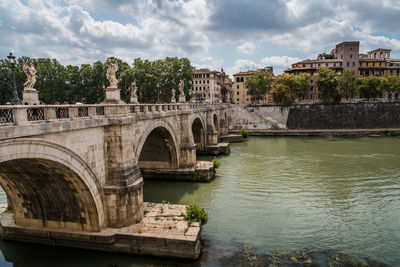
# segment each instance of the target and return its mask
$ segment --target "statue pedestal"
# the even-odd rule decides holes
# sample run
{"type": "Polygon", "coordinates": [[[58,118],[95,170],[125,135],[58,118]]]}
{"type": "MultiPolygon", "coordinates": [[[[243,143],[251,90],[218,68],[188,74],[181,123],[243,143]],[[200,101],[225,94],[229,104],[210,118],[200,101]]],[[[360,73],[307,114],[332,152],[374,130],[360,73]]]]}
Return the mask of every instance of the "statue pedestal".
{"type": "Polygon", "coordinates": [[[179,98],[179,103],[185,103],[186,102],[185,95],[180,95],[179,98]]]}
{"type": "Polygon", "coordinates": [[[130,98],[130,103],[134,104],[138,104],[139,102],[138,101],[138,97],[136,96],[130,98]]]}
{"type": "Polygon", "coordinates": [[[103,103],[112,104],[122,104],[123,102],[120,97],[120,89],[111,87],[108,87],[104,89],[106,94],[105,99],[103,102],[103,103]]]}
{"type": "Polygon", "coordinates": [[[176,101],[175,97],[171,99],[171,103],[174,104],[176,103],[176,101]]]}
{"type": "Polygon", "coordinates": [[[22,93],[23,97],[22,104],[25,105],[39,105],[40,103],[38,96],[38,92],[39,93],[36,89],[32,88],[24,88],[23,92],[22,93]]]}

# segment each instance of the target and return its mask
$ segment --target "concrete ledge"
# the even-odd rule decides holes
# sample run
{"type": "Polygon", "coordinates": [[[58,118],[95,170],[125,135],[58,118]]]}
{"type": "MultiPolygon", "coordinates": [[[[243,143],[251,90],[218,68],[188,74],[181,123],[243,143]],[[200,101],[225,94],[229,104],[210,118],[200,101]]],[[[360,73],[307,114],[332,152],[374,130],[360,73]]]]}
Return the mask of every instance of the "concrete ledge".
{"type": "Polygon", "coordinates": [[[248,130],[250,136],[255,136],[361,136],[376,135],[383,131],[399,131],[399,128],[393,128],[387,129],[384,128],[380,129],[328,129],[306,130],[289,130],[291,129],[283,130],[248,130]]]}
{"type": "Polygon", "coordinates": [[[149,179],[170,180],[183,181],[206,182],[211,181],[214,177],[215,171],[213,163],[208,161],[198,161],[194,168],[182,169],[154,169],[142,168],[141,171],[143,177],[149,179]]]}
{"type": "Polygon", "coordinates": [[[41,228],[22,227],[15,225],[13,215],[11,211],[5,211],[0,214],[0,231],[2,239],[58,246],[64,246],[112,252],[120,252],[141,255],[148,255],[160,257],[171,257],[191,259],[197,259],[200,254],[200,241],[201,225],[196,222],[188,226],[184,218],[186,211],[184,205],[179,205],[148,203],[144,203],[144,217],[142,221],[136,224],[121,228],[107,228],[97,232],[72,231],[56,230],[41,228]]]}
{"type": "Polygon", "coordinates": [[[230,135],[222,136],[219,139],[220,142],[235,143],[244,142],[245,140],[242,135],[238,134],[228,134],[230,135]]]}

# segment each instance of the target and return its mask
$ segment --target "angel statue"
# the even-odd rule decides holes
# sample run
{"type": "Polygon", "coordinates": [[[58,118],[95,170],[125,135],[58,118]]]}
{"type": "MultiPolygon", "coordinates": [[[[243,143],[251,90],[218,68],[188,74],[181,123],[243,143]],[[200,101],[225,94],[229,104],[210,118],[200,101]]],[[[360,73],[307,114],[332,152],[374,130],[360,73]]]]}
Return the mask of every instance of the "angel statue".
{"type": "Polygon", "coordinates": [[[36,82],[36,71],[32,63],[23,63],[23,70],[25,73],[27,77],[27,81],[23,84],[24,88],[31,89],[35,89],[33,88],[36,82]]]}
{"type": "Polygon", "coordinates": [[[107,68],[106,77],[110,84],[108,87],[109,88],[118,88],[118,81],[116,78],[116,73],[118,69],[118,67],[117,63],[114,63],[110,61],[112,60],[107,60],[107,68]]]}
{"type": "Polygon", "coordinates": [[[135,80],[133,83],[132,81],[130,88],[131,94],[131,98],[137,97],[137,88],[135,80]]]}
{"type": "Polygon", "coordinates": [[[180,95],[178,96],[184,96],[184,81],[182,80],[181,79],[179,85],[179,89],[180,95]]]}

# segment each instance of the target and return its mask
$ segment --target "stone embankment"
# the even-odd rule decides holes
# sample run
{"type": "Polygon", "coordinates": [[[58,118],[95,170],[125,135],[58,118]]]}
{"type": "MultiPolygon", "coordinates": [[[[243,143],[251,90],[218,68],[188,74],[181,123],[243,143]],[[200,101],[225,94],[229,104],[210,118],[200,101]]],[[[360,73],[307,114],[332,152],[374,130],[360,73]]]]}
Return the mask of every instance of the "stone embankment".
{"type": "Polygon", "coordinates": [[[346,136],[350,135],[357,136],[376,134],[386,130],[391,131],[396,131],[400,129],[400,102],[386,102],[370,101],[372,102],[345,103],[334,105],[310,104],[300,104],[289,108],[278,105],[260,105],[238,106],[234,107],[231,118],[230,128],[230,132],[235,132],[243,128],[248,130],[250,135],[311,136],[323,136],[327,135],[346,136]]]}

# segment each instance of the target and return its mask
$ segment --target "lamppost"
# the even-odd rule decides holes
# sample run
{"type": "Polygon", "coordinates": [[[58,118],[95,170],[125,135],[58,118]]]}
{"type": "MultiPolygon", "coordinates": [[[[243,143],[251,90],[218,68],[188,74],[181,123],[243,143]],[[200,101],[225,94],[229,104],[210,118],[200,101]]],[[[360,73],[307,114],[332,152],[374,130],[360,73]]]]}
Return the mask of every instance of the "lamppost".
{"type": "Polygon", "coordinates": [[[157,104],[160,104],[160,84],[161,83],[157,82],[157,104]]]}
{"type": "Polygon", "coordinates": [[[21,104],[21,102],[19,98],[18,97],[17,89],[16,89],[15,72],[15,67],[16,63],[15,56],[14,57],[10,51],[9,57],[8,55],[7,57],[11,65],[13,73],[13,85],[14,83],[13,99],[11,100],[11,104],[16,105],[21,104]]]}

